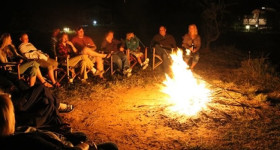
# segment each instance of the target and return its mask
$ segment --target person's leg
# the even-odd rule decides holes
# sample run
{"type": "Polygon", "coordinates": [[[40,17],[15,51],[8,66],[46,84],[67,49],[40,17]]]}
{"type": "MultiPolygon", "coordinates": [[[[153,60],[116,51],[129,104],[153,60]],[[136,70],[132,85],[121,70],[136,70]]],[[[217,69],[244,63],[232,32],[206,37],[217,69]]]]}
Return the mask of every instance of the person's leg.
{"type": "Polygon", "coordinates": [[[120,55],[114,54],[112,56],[113,60],[113,63],[117,65],[118,69],[121,71],[123,69],[122,66],[122,61],[120,57],[118,56],[120,55]]]}
{"type": "Polygon", "coordinates": [[[92,50],[93,49],[91,49],[87,47],[85,47],[82,51],[81,53],[84,54],[95,57],[99,57],[104,58],[106,57],[106,54],[102,54],[92,50]]]}
{"type": "Polygon", "coordinates": [[[97,66],[96,67],[98,71],[103,71],[104,69],[103,59],[100,57],[95,57],[96,64],[97,66]]]}
{"type": "Polygon", "coordinates": [[[31,87],[35,85],[36,81],[37,69],[39,68],[39,64],[35,61],[32,61],[24,63],[19,66],[20,72],[20,74],[22,74],[28,69],[30,69],[29,76],[30,77],[29,82],[29,86],[31,87]]]}
{"type": "Polygon", "coordinates": [[[38,60],[38,62],[40,65],[40,66],[44,68],[48,68],[48,74],[50,81],[51,79],[52,84],[57,84],[55,85],[59,86],[61,85],[57,82],[56,81],[54,75],[54,69],[56,69],[58,65],[58,63],[54,60],[50,58],[49,57],[48,61],[42,60],[38,60]]]}
{"type": "Polygon", "coordinates": [[[87,70],[87,62],[83,60],[80,62],[80,68],[81,66],[80,73],[80,74],[83,80],[84,78],[84,80],[88,79],[87,70]]]}
{"type": "Polygon", "coordinates": [[[36,76],[31,76],[29,80],[30,80],[29,83],[30,88],[31,87],[35,85],[36,81],[36,76]]]}
{"type": "Polygon", "coordinates": [[[198,62],[200,57],[199,58],[199,53],[198,52],[194,54],[193,53],[193,58],[191,68],[192,69],[195,67],[198,62]]]}
{"type": "Polygon", "coordinates": [[[163,64],[163,70],[166,74],[167,73],[170,71],[170,62],[168,54],[164,53],[162,54],[163,64]]]}
{"type": "MultiPolygon", "coordinates": [[[[82,60],[83,56],[84,55],[77,55],[79,56],[75,56],[69,59],[69,65],[70,67],[74,67],[82,60]]],[[[85,56],[87,56],[86,54],[85,56]]]]}
{"type": "Polygon", "coordinates": [[[162,65],[162,69],[165,73],[169,71],[169,65],[170,63],[169,60],[170,62],[169,57],[167,51],[159,46],[160,45],[156,45],[155,48],[155,53],[160,56],[161,56],[161,57],[163,61],[162,65]]]}
{"type": "Polygon", "coordinates": [[[122,69],[129,69],[130,67],[129,62],[126,55],[124,53],[120,52],[118,52],[118,55],[121,60],[123,65],[122,69]]]}
{"type": "Polygon", "coordinates": [[[136,51],[131,51],[131,54],[137,58],[137,62],[142,66],[142,59],[141,59],[143,55],[143,53],[136,51]]]}
{"type": "Polygon", "coordinates": [[[54,87],[52,85],[45,81],[44,77],[43,77],[39,68],[37,70],[37,77],[40,81],[42,83],[47,87],[54,87]]]}

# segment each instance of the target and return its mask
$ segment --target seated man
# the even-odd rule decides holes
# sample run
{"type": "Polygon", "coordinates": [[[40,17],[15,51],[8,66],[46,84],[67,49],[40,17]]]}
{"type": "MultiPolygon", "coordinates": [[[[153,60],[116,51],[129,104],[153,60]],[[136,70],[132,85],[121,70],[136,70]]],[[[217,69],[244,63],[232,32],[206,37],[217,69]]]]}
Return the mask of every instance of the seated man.
{"type": "Polygon", "coordinates": [[[101,46],[101,50],[108,54],[112,52],[113,62],[115,64],[118,66],[118,70],[124,72],[122,73],[128,77],[129,77],[133,74],[131,74],[132,69],[130,67],[129,62],[126,55],[124,53],[124,47],[121,42],[121,41],[114,39],[114,33],[113,31],[109,31],[105,36],[105,38],[102,43],[101,46]]]}
{"type": "Polygon", "coordinates": [[[52,94],[50,90],[42,85],[36,85],[30,88],[26,88],[26,86],[19,81],[11,80],[8,77],[0,76],[0,81],[1,83],[0,87],[5,93],[9,93],[12,97],[12,100],[14,104],[16,116],[17,126],[31,126],[40,128],[42,127],[46,128],[51,129],[58,132],[68,132],[72,130],[68,125],[63,122],[61,116],[60,118],[59,112],[69,112],[73,110],[73,105],[69,105],[61,102],[52,94]]]}
{"type": "Polygon", "coordinates": [[[103,59],[101,58],[109,58],[111,55],[102,54],[95,51],[96,50],[96,46],[92,39],[89,37],[84,35],[84,31],[82,27],[78,27],[76,31],[77,35],[74,37],[73,37],[71,41],[77,49],[79,54],[87,55],[92,57],[93,64],[94,63],[96,63],[97,73],[95,74],[103,76],[104,70],[103,59]]]}
{"type": "MultiPolygon", "coordinates": [[[[79,64],[80,71],[80,75],[83,83],[84,82],[85,82],[88,77],[87,73],[87,69],[91,70],[94,76],[96,73],[96,69],[93,67],[94,65],[90,59],[89,60],[88,55],[79,55],[77,50],[74,46],[72,42],[68,40],[68,35],[65,33],[63,33],[61,37],[60,41],[58,45],[58,54],[59,58],[66,60],[66,58],[70,56],[69,62],[69,66],[73,68],[74,67],[78,65],[79,64]]],[[[75,70],[73,69],[72,69],[73,74],[72,73],[72,79],[75,75],[74,74],[75,70]]],[[[100,79],[101,78],[105,78],[103,76],[103,74],[99,74],[100,79]]]]}
{"type": "Polygon", "coordinates": [[[33,44],[29,42],[29,39],[27,34],[25,33],[21,35],[20,40],[22,42],[19,46],[19,49],[22,54],[28,59],[32,60],[36,60],[40,65],[40,66],[44,68],[48,68],[48,75],[51,81],[54,86],[58,87],[61,85],[55,79],[54,74],[54,70],[57,68],[58,64],[54,59],[49,58],[49,56],[36,48],[33,44]]]}
{"type": "Polygon", "coordinates": [[[153,38],[151,42],[151,46],[155,48],[155,53],[159,55],[160,55],[163,60],[163,71],[166,73],[168,73],[170,69],[170,64],[169,53],[171,52],[172,48],[177,48],[175,39],[174,38],[172,35],[166,33],[166,31],[167,31],[165,26],[160,26],[159,30],[159,34],[156,34],[153,38]]]}
{"type": "Polygon", "coordinates": [[[143,63],[142,62],[141,58],[143,58],[143,54],[140,50],[140,48],[139,44],[140,40],[135,36],[133,32],[130,32],[126,34],[126,38],[125,43],[128,51],[129,49],[130,53],[136,57],[138,62],[141,66],[144,71],[148,66],[149,61],[149,57],[148,59],[147,57],[143,63]]]}

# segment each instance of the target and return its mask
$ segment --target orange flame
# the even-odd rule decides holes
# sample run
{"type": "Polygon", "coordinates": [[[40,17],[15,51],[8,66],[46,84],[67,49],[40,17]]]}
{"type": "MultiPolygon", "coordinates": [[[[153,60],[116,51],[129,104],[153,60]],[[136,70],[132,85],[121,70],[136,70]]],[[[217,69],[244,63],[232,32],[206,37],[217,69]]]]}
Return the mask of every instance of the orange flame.
{"type": "Polygon", "coordinates": [[[184,61],[182,55],[182,50],[178,49],[177,54],[176,53],[172,53],[171,55],[173,63],[172,64],[171,69],[172,67],[173,77],[169,77],[166,73],[166,80],[162,83],[165,85],[162,90],[162,91],[170,96],[170,98],[169,99],[172,105],[172,106],[168,108],[172,111],[189,116],[193,116],[197,114],[201,110],[206,108],[206,104],[211,100],[210,95],[210,90],[205,87],[204,81],[196,79],[190,69],[188,69],[189,67],[184,61]]]}

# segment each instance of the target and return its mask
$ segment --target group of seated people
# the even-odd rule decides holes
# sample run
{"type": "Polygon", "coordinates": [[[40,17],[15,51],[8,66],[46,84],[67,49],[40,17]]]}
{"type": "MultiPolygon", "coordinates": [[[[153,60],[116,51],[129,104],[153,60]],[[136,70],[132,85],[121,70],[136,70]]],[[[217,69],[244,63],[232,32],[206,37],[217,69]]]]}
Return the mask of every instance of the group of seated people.
{"type": "Polygon", "coordinates": [[[139,40],[132,32],[128,33],[125,42],[122,42],[114,38],[114,32],[112,31],[107,32],[99,50],[97,48],[92,39],[84,34],[84,29],[80,27],[76,29],[76,35],[70,41],[67,33],[60,33],[60,29],[54,29],[51,41],[52,46],[50,51],[54,52],[54,54],[48,54],[36,48],[33,44],[29,42],[29,38],[27,33],[21,34],[20,39],[21,43],[17,48],[12,42],[12,36],[8,33],[2,33],[0,40],[0,57],[1,65],[10,62],[20,62],[20,74],[29,74],[29,85],[30,87],[34,86],[37,77],[41,83],[47,87],[57,87],[62,86],[55,77],[55,72],[59,65],[65,65],[67,60],[68,67],[70,68],[71,76],[69,78],[73,80],[77,75],[84,84],[88,78],[88,72],[91,72],[94,76],[98,76],[101,80],[107,80],[104,76],[104,59],[108,59],[112,57],[113,64],[117,67],[113,68],[121,74],[130,77],[132,70],[128,58],[124,52],[125,49],[129,49],[136,58],[143,69],[147,68],[150,59],[142,60],[144,54],[140,51],[139,40]],[[48,73],[48,81],[43,77],[40,68],[46,68],[48,73]],[[77,68],[80,72],[76,73],[77,68]]]}
{"type": "MultiPolygon", "coordinates": [[[[168,55],[178,48],[176,45],[176,41],[174,37],[170,34],[167,33],[167,28],[164,26],[160,26],[159,29],[159,33],[154,36],[151,42],[151,46],[155,49],[155,54],[159,55],[162,59],[163,61],[162,70],[166,73],[170,73],[170,55],[168,55]]],[[[191,23],[188,27],[188,33],[187,33],[182,37],[183,41],[182,39],[183,58],[186,63],[186,64],[190,65],[189,69],[193,70],[197,63],[198,63],[199,57],[199,51],[201,47],[201,39],[199,33],[198,35],[198,30],[196,25],[191,23]]]]}
{"type": "MultiPolygon", "coordinates": [[[[114,143],[105,143],[97,145],[91,145],[87,144],[87,136],[81,132],[73,132],[70,124],[65,123],[59,114],[72,111],[74,106],[60,102],[51,92],[48,87],[61,86],[54,78],[54,70],[58,67],[59,63],[55,60],[49,57],[49,55],[39,50],[30,42],[26,33],[22,34],[20,38],[19,52],[12,42],[11,34],[5,33],[0,36],[0,59],[1,63],[7,63],[11,61],[16,61],[20,62],[19,68],[21,74],[28,72],[29,81],[28,86],[20,80],[16,80],[9,72],[0,72],[0,148],[4,150],[9,149],[76,149],[89,150],[87,149],[114,150],[118,149],[114,143]],[[48,69],[48,77],[52,83],[47,83],[40,70],[40,66],[48,69]],[[37,77],[42,84],[35,84],[37,77]]],[[[114,39],[114,32],[110,31],[106,34],[101,46],[101,52],[98,52],[95,44],[91,38],[84,35],[84,29],[81,27],[76,30],[77,34],[71,41],[66,33],[62,33],[58,41],[57,36],[60,30],[55,30],[52,38],[53,50],[60,59],[64,60],[69,58],[69,66],[74,67],[80,64],[80,78],[84,80],[88,79],[87,72],[89,70],[95,75],[104,78],[104,68],[103,59],[111,58],[116,65],[118,71],[127,76],[131,76],[131,68],[129,64],[128,59],[123,52],[126,49],[130,50],[131,54],[135,56],[142,69],[146,69],[148,65],[149,59],[142,60],[143,53],[139,51],[139,39],[131,32],[126,35],[125,45],[121,45],[121,41],[114,39]],[[96,62],[96,68],[93,66],[96,62]]],[[[166,33],[166,27],[161,26],[158,34],[153,37],[151,45],[156,49],[156,53],[164,59],[164,65],[162,65],[164,69],[168,69],[168,54],[171,49],[176,48],[176,42],[173,36],[166,33]]],[[[195,66],[199,58],[200,39],[195,25],[190,25],[188,34],[183,37],[183,47],[191,50],[194,63],[192,64],[191,69],[195,66]]],[[[73,69],[72,77],[76,74],[73,69]]]]}
{"type": "MultiPolygon", "coordinates": [[[[128,77],[132,76],[131,75],[132,69],[130,65],[129,61],[124,52],[124,49],[127,49],[126,44],[114,38],[114,32],[109,30],[106,34],[99,50],[96,45],[92,39],[84,34],[84,30],[81,26],[76,29],[76,35],[70,41],[67,33],[62,33],[60,40],[55,40],[58,42],[53,42],[53,46],[57,51],[59,57],[69,58],[69,66],[73,67],[79,64],[81,69],[79,74],[81,75],[82,80],[86,80],[88,78],[87,74],[87,70],[89,70],[95,75],[99,76],[101,79],[106,80],[104,77],[104,59],[108,59],[112,57],[113,64],[116,65],[116,70],[120,73],[128,77]],[[96,69],[94,66],[96,63],[96,69]]],[[[129,45],[134,45],[136,48],[132,50],[138,51],[140,46],[138,42],[129,45]]],[[[147,59],[145,67],[146,68],[148,64],[148,60],[147,59]]],[[[76,73],[72,73],[72,77],[75,77],[76,73]]],[[[139,57],[143,57],[143,54],[139,57]]],[[[56,37],[52,39],[57,39],[56,37]]],[[[129,39],[127,42],[131,40],[129,39]]],[[[139,65],[143,65],[142,63],[139,65]]]]}
{"type": "MultiPolygon", "coordinates": [[[[76,30],[76,35],[70,41],[67,33],[59,34],[62,32],[58,28],[54,30],[51,39],[51,50],[53,53],[52,58],[46,53],[36,48],[33,44],[29,42],[28,34],[26,33],[21,34],[20,39],[21,43],[18,47],[19,50],[13,45],[11,35],[7,33],[2,34],[0,40],[1,47],[0,48],[0,59],[1,63],[6,63],[10,61],[20,61],[20,74],[27,73],[29,76],[29,83],[30,87],[34,86],[37,77],[46,87],[59,87],[60,83],[55,78],[54,72],[61,63],[65,65],[65,61],[68,60],[68,65],[72,76],[69,75],[69,80],[74,79],[77,75],[84,84],[88,78],[88,72],[91,72],[94,76],[98,76],[101,80],[107,80],[104,76],[104,59],[112,58],[111,59],[116,67],[114,69],[118,72],[128,77],[132,76],[132,68],[130,65],[129,57],[126,56],[125,51],[129,51],[136,59],[138,63],[142,68],[143,70],[147,68],[149,63],[149,58],[144,59],[143,54],[140,49],[139,38],[135,36],[133,32],[127,32],[125,40],[121,41],[114,38],[114,31],[109,31],[106,33],[99,49],[90,37],[85,35],[83,27],[78,27],[76,30]],[[40,67],[48,69],[48,77],[49,81],[46,81],[42,75],[40,67]],[[78,74],[74,71],[79,69],[78,74]]],[[[151,41],[150,47],[155,49],[155,53],[161,57],[163,61],[162,70],[167,74],[170,70],[170,55],[171,51],[177,49],[175,38],[170,34],[168,34],[165,26],[159,26],[159,33],[154,36],[151,41]]],[[[184,55],[184,59],[188,64],[190,59],[192,60],[190,69],[193,69],[199,60],[199,50],[201,46],[201,40],[195,24],[191,24],[188,28],[188,33],[183,36],[182,47],[187,50],[190,50],[184,55]]]]}

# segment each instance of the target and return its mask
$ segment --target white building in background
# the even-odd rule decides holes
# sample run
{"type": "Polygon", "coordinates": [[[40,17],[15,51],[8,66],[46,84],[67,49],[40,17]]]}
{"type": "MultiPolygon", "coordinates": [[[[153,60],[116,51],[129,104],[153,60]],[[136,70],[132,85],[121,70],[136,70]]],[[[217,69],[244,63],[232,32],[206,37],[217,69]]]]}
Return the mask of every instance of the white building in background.
{"type": "Polygon", "coordinates": [[[279,21],[278,22],[279,18],[277,14],[278,13],[276,9],[269,7],[263,7],[260,9],[254,9],[251,13],[250,15],[245,15],[243,18],[243,27],[244,27],[246,31],[248,31],[252,29],[263,29],[270,30],[274,28],[278,28],[278,26],[280,22],[279,21]]]}
{"type": "Polygon", "coordinates": [[[244,25],[246,30],[250,30],[252,28],[263,29],[267,28],[267,20],[264,16],[263,14],[265,14],[265,9],[263,6],[262,10],[258,9],[256,9],[252,11],[252,15],[248,16],[245,15],[243,19],[243,25],[244,25]]]}

